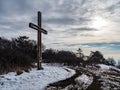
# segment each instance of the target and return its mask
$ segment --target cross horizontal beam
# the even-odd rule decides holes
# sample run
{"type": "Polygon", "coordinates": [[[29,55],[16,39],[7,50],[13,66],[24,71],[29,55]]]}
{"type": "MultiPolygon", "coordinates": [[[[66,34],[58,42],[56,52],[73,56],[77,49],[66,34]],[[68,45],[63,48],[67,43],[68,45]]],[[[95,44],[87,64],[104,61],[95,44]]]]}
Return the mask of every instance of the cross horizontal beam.
{"type": "Polygon", "coordinates": [[[47,34],[47,31],[40,27],[32,23],[29,23],[29,27],[34,29],[37,30],[41,31],[42,33],[47,34]]]}

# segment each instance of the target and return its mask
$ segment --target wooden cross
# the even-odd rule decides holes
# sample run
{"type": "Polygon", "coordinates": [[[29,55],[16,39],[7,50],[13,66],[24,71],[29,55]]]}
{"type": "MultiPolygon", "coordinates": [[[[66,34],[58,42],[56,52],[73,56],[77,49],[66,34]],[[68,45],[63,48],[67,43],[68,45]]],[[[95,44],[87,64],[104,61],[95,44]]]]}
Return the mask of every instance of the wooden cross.
{"type": "Polygon", "coordinates": [[[37,42],[37,64],[38,70],[42,69],[41,63],[42,59],[42,48],[41,45],[42,47],[41,40],[42,42],[41,37],[41,32],[45,34],[47,34],[47,31],[42,28],[41,27],[41,23],[42,19],[41,21],[42,18],[41,13],[42,12],[38,11],[38,25],[32,24],[34,23],[29,23],[29,27],[34,29],[38,31],[37,42]]]}

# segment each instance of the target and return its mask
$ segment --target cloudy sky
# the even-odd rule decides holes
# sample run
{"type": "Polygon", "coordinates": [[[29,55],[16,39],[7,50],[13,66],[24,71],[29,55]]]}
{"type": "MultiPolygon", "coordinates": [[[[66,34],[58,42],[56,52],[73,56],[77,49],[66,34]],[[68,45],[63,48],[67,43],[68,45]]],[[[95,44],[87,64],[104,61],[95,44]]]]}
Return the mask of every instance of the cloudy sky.
{"type": "Polygon", "coordinates": [[[20,35],[24,35],[28,36],[32,39],[36,40],[37,35],[36,31],[29,28],[28,26],[29,22],[33,22],[37,24],[37,11],[41,11],[42,13],[42,27],[48,31],[48,35],[43,35],[43,42],[46,46],[47,48],[51,48],[68,50],[75,51],[79,48],[83,49],[84,53],[88,54],[91,50],[98,50],[102,52],[106,57],[108,56],[113,57],[116,59],[120,59],[120,27],[119,29],[120,23],[120,0],[0,0],[0,36],[3,36],[9,39],[13,37],[17,37],[20,35]]]}

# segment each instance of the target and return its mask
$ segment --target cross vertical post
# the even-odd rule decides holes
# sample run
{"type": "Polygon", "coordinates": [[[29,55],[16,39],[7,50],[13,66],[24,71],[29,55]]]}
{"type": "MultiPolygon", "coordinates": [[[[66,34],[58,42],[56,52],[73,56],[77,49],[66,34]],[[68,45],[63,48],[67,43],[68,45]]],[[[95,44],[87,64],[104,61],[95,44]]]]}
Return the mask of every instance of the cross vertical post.
{"type": "MultiPolygon", "coordinates": [[[[42,69],[41,65],[42,57],[42,52],[41,47],[42,49],[41,43],[42,45],[41,40],[42,37],[41,36],[41,32],[39,29],[38,31],[38,41],[37,46],[38,44],[37,51],[37,60],[38,66],[38,70],[42,69]]],[[[41,27],[41,20],[42,22],[41,17],[41,12],[38,11],[38,24],[40,30],[41,27]]]]}
{"type": "Polygon", "coordinates": [[[45,30],[41,27],[42,25],[41,26],[42,19],[41,21],[42,17],[41,13],[42,12],[38,11],[38,25],[32,24],[34,23],[29,23],[29,27],[34,29],[37,30],[38,34],[37,35],[37,66],[38,70],[43,69],[41,64],[42,60],[42,41],[41,43],[42,39],[42,34],[40,33],[47,34],[47,31],[45,30]]]}

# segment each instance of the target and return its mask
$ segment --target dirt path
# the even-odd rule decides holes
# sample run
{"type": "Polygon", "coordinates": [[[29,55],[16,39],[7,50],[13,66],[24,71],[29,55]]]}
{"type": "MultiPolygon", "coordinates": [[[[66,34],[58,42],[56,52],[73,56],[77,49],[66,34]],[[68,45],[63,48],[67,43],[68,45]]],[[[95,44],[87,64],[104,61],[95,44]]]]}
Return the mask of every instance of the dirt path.
{"type": "Polygon", "coordinates": [[[59,81],[48,85],[45,89],[46,90],[60,90],[66,87],[71,84],[74,85],[76,84],[75,79],[76,78],[80,75],[83,74],[77,70],[75,70],[76,72],[73,76],[64,80],[59,81]]]}
{"type": "Polygon", "coordinates": [[[119,78],[120,80],[119,72],[117,72],[114,70],[111,71],[111,70],[99,72],[99,68],[95,67],[91,67],[93,66],[87,68],[81,67],[74,68],[76,72],[76,74],[75,74],[71,77],[64,80],[59,81],[48,85],[45,90],[120,90],[120,82],[119,78]],[[84,80],[82,81],[77,82],[76,79],[82,76],[83,74],[87,76],[91,82],[90,83],[86,82],[88,83],[84,83],[84,80]],[[107,76],[109,77],[106,77],[107,76]]]}
{"type": "Polygon", "coordinates": [[[86,75],[90,75],[94,78],[93,79],[92,83],[88,86],[86,90],[103,90],[99,87],[101,87],[100,81],[97,80],[101,77],[96,76],[93,72],[91,72],[88,70],[81,68],[80,69],[82,72],[88,74],[86,75]]]}
{"type": "Polygon", "coordinates": [[[101,87],[99,80],[98,82],[99,77],[94,75],[95,74],[91,74],[93,75],[93,81],[91,85],[89,85],[89,87],[85,90],[103,90],[99,87],[101,87]]]}
{"type": "Polygon", "coordinates": [[[84,73],[88,76],[90,77],[92,75],[90,73],[83,71],[85,70],[79,69],[75,69],[76,73],[71,77],[64,80],[59,81],[48,85],[45,89],[46,90],[82,90],[85,88],[81,86],[84,84],[83,82],[81,83],[76,82],[76,78],[77,78],[83,74],[84,73]]]}

